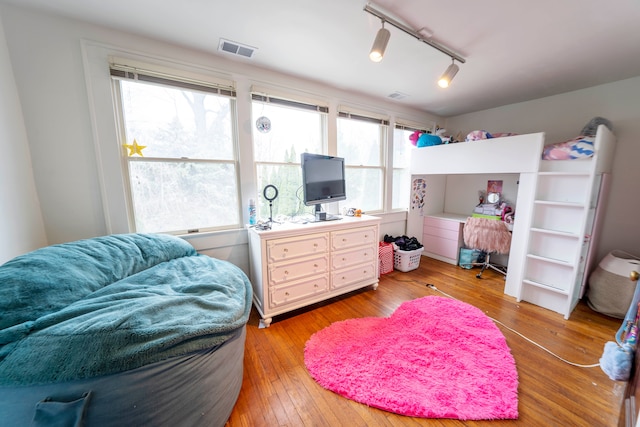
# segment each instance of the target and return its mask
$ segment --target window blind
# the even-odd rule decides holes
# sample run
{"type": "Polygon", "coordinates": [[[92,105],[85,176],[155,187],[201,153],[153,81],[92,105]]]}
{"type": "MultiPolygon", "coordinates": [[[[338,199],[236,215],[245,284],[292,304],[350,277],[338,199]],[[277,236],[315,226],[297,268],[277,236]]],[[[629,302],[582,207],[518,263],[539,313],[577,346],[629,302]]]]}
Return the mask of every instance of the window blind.
{"type": "Polygon", "coordinates": [[[340,112],[339,111],[338,116],[342,118],[346,118],[351,119],[358,120],[385,125],[389,125],[389,121],[385,119],[383,119],[371,117],[344,112],[340,112]]]}
{"type": "Polygon", "coordinates": [[[319,105],[312,104],[296,101],[255,93],[252,93],[252,100],[262,102],[297,108],[299,109],[328,113],[328,107],[319,105]]]}
{"type": "Polygon", "coordinates": [[[236,97],[236,90],[232,87],[170,75],[149,70],[144,70],[132,67],[112,64],[110,67],[110,75],[116,79],[135,80],[185,89],[217,94],[223,96],[232,97],[236,97]]]}
{"type": "Polygon", "coordinates": [[[413,132],[417,131],[423,133],[430,133],[430,131],[426,130],[427,129],[412,126],[398,123],[395,124],[395,129],[404,130],[410,131],[413,132]]]}

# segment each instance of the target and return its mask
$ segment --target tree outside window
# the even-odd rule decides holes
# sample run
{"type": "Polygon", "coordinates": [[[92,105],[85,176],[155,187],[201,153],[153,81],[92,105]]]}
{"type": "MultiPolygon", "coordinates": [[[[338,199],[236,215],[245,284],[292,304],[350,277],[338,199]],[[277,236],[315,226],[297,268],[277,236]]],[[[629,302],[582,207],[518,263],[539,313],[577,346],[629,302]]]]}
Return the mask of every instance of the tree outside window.
{"type": "Polygon", "coordinates": [[[119,93],[122,129],[124,139],[123,156],[127,173],[129,202],[131,206],[133,226],[137,232],[171,232],[176,233],[233,228],[240,227],[240,211],[237,163],[233,129],[235,102],[234,98],[196,90],[174,87],[169,84],[155,84],[123,79],[116,82],[119,93]],[[135,143],[139,149],[133,153],[126,148],[135,143]]]}
{"type": "Polygon", "coordinates": [[[258,194],[257,214],[259,219],[267,219],[270,215],[268,202],[263,197],[262,193],[265,186],[271,184],[277,188],[279,194],[273,203],[273,216],[293,217],[313,212],[313,207],[304,206],[302,199],[302,180],[300,164],[300,154],[306,152],[320,154],[326,153],[326,114],[322,112],[282,105],[275,102],[254,101],[252,105],[253,124],[256,124],[259,118],[267,118],[271,129],[260,131],[256,125],[253,130],[254,156],[258,194]]]}

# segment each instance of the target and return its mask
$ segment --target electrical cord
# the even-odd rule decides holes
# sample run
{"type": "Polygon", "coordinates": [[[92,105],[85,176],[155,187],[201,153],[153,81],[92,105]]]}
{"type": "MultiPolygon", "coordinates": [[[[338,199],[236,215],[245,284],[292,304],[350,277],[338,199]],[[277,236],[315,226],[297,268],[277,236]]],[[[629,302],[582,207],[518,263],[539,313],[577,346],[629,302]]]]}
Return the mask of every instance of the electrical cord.
{"type": "MultiPolygon", "coordinates": [[[[494,322],[498,324],[512,332],[516,334],[527,341],[536,346],[563,362],[576,367],[583,368],[592,368],[600,366],[600,363],[594,364],[580,364],[569,361],[554,353],[548,349],[536,342],[532,340],[516,330],[506,325],[500,321],[494,318],[487,316],[494,322]]],[[[442,294],[443,295],[449,298],[460,301],[460,300],[438,289],[435,285],[431,284],[426,284],[427,287],[442,294]]]]}

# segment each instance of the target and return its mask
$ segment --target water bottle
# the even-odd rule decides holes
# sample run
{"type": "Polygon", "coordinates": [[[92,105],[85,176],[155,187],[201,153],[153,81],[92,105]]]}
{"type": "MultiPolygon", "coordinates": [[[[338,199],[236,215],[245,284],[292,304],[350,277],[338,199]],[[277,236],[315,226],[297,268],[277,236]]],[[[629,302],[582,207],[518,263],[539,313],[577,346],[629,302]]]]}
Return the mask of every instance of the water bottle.
{"type": "Polygon", "coordinates": [[[250,198],[249,203],[249,225],[251,226],[255,225],[257,221],[256,214],[256,209],[255,200],[250,198]]]}

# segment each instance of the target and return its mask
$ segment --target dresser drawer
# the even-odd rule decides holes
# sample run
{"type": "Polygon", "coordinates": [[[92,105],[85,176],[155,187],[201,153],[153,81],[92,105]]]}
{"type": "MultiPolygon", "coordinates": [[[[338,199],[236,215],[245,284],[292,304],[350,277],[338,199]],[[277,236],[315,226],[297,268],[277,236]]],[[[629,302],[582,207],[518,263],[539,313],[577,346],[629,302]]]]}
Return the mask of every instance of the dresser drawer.
{"type": "Polygon", "coordinates": [[[323,293],[327,293],[329,289],[329,285],[328,274],[315,277],[296,282],[292,282],[284,286],[270,289],[269,300],[270,309],[276,308],[301,301],[323,293]]]}
{"type": "Polygon", "coordinates": [[[367,263],[354,267],[338,271],[332,273],[332,289],[344,287],[368,280],[377,278],[377,274],[376,265],[373,263],[367,263]]]}
{"type": "Polygon", "coordinates": [[[377,233],[375,228],[371,227],[362,227],[353,229],[337,231],[331,233],[331,246],[332,250],[338,250],[345,249],[350,247],[377,244],[377,233]]]}
{"type": "Polygon", "coordinates": [[[458,252],[460,247],[458,240],[452,240],[439,237],[429,236],[424,235],[424,239],[423,244],[425,252],[428,252],[434,254],[439,255],[443,257],[452,259],[456,260],[458,256],[458,252]]]}
{"type": "Polygon", "coordinates": [[[314,234],[298,237],[268,240],[266,244],[267,258],[269,263],[276,262],[293,258],[303,257],[316,254],[327,252],[329,236],[327,232],[322,234],[314,234]]]}
{"type": "Polygon", "coordinates": [[[423,223],[424,228],[429,227],[458,231],[460,227],[461,222],[429,216],[425,216],[423,223]]]}
{"type": "Polygon", "coordinates": [[[269,286],[277,285],[287,281],[296,280],[301,278],[328,272],[328,255],[326,255],[319,257],[296,260],[286,263],[282,262],[270,265],[269,266],[269,286]]]}
{"type": "Polygon", "coordinates": [[[345,268],[350,266],[372,261],[377,254],[376,248],[372,246],[361,248],[361,247],[334,253],[331,258],[331,265],[334,270],[345,268]]]}
{"type": "Polygon", "coordinates": [[[424,226],[423,231],[423,235],[425,239],[426,239],[432,236],[457,241],[459,238],[460,233],[459,230],[459,223],[458,228],[454,230],[442,228],[438,228],[430,226],[424,226]]]}

